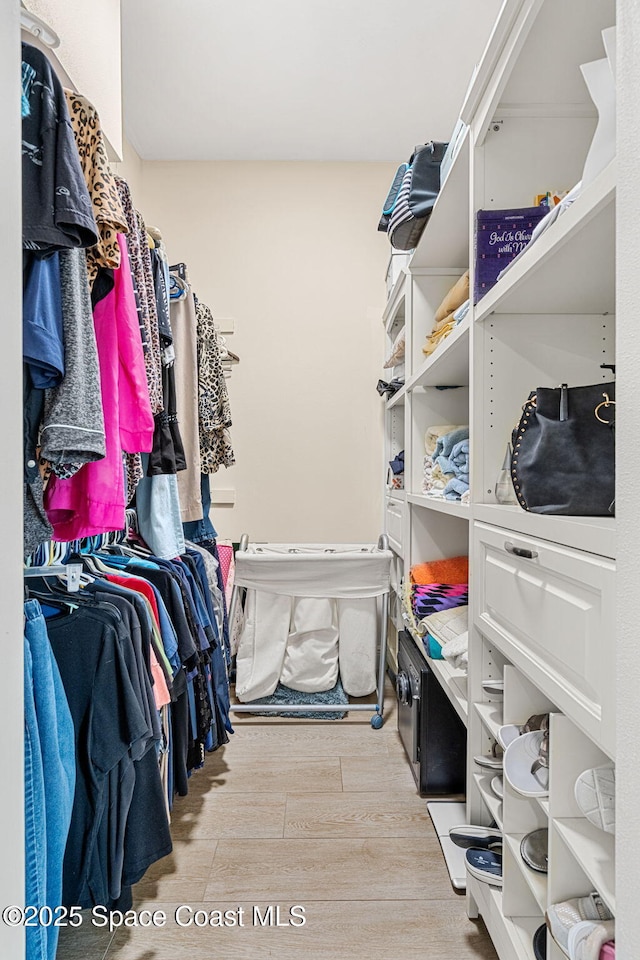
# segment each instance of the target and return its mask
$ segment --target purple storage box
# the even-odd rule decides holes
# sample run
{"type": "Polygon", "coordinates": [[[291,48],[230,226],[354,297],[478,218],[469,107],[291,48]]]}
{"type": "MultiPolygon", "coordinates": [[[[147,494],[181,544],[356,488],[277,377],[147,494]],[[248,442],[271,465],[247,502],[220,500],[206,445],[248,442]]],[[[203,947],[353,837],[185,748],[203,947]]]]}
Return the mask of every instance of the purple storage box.
{"type": "Polygon", "coordinates": [[[527,208],[499,210],[491,209],[478,211],[476,217],[476,228],[475,249],[476,253],[475,272],[474,300],[475,304],[495,285],[498,276],[513,259],[524,249],[531,239],[532,231],[541,219],[549,213],[547,205],[527,208]]]}

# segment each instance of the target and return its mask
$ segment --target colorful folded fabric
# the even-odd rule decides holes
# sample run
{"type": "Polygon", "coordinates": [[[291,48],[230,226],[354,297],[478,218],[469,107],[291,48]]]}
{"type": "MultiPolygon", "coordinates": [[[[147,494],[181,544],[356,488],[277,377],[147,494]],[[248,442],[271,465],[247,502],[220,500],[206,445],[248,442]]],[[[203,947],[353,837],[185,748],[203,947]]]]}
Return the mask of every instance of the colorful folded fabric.
{"type": "Polygon", "coordinates": [[[468,604],[468,584],[464,583],[460,584],[430,583],[432,584],[413,584],[411,602],[414,615],[418,620],[437,612],[468,604]]]}
{"type": "Polygon", "coordinates": [[[431,584],[435,583],[446,584],[468,584],[468,556],[459,556],[415,565],[410,570],[410,581],[415,584],[431,584]]]}

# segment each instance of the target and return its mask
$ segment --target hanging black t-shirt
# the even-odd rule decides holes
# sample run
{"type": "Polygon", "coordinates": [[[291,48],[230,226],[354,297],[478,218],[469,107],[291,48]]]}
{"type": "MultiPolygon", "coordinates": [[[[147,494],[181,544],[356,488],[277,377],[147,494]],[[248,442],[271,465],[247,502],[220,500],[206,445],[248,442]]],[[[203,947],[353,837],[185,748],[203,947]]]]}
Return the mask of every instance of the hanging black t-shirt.
{"type": "Polygon", "coordinates": [[[85,905],[87,887],[97,891],[103,888],[103,876],[91,876],[97,869],[95,846],[99,824],[96,820],[103,808],[108,773],[129,755],[130,746],[149,734],[148,727],[133,689],[120,647],[117,631],[104,615],[97,617],[94,609],[82,606],[75,611],[47,620],[47,630],[68,700],[75,731],[77,778],[72,816],[63,869],[63,905],[85,905]]]}
{"type": "Polygon", "coordinates": [[[88,190],[81,166],[62,86],[46,56],[34,46],[22,42],[22,60],[30,69],[32,80],[27,93],[23,98],[22,137],[23,248],[31,250],[44,251],[77,247],[92,247],[99,239],[88,190]]]}
{"type": "Polygon", "coordinates": [[[139,639],[136,633],[139,623],[135,602],[141,599],[133,595],[125,599],[125,590],[109,583],[98,580],[89,588],[100,601],[93,609],[94,616],[112,620],[117,630],[119,644],[137,697],[152,696],[151,706],[156,716],[152,719],[148,737],[137,741],[129,752],[107,775],[102,805],[103,813],[97,834],[94,858],[97,867],[91,871],[89,887],[91,900],[81,899],[80,906],[90,906],[97,902],[120,909],[129,909],[130,885],[138,881],[150,865],[170,853],[172,847],[163,789],[156,750],[161,734],[155,704],[148,680],[140,674],[140,665],[145,672],[146,666],[138,661],[135,648],[139,639]]]}

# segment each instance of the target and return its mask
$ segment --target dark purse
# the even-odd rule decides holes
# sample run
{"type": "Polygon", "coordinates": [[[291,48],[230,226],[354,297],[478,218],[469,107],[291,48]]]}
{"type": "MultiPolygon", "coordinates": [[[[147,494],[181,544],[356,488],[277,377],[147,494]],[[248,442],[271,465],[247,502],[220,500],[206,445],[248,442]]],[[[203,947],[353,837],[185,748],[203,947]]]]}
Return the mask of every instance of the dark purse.
{"type": "Polygon", "coordinates": [[[381,217],[377,228],[379,232],[387,232],[389,225],[391,215],[393,212],[403,182],[404,176],[409,166],[407,163],[403,163],[399,167],[395,175],[384,204],[381,217]]]}
{"type": "Polygon", "coordinates": [[[566,383],[556,388],[539,388],[529,396],[518,425],[513,432],[513,453],[511,467],[511,477],[518,502],[524,510],[541,514],[576,516],[611,516],[614,512],[615,484],[615,382],[569,388],[566,383]]]}
{"type": "Polygon", "coordinates": [[[440,189],[440,166],[448,144],[432,141],[426,144],[417,146],[408,163],[402,165],[398,168],[385,203],[378,230],[387,231],[393,248],[401,250],[411,250],[416,246],[428,221],[440,189]]]}

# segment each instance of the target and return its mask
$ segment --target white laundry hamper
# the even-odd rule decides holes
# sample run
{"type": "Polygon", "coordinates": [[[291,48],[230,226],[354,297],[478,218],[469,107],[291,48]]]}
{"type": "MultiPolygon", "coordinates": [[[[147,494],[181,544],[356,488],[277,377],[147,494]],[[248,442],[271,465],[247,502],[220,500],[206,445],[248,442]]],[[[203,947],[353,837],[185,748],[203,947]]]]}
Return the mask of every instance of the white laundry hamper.
{"type": "MultiPolygon", "coordinates": [[[[352,697],[365,697],[376,692],[376,702],[349,704],[348,709],[374,712],[370,722],[374,728],[382,727],[391,553],[383,535],[376,544],[299,544],[251,543],[245,534],[235,557],[235,580],[229,620],[234,624],[241,593],[245,592],[244,622],[236,653],[236,696],[242,702],[231,707],[234,712],[254,712],[253,701],[272,695],[279,683],[302,693],[314,694],[333,689],[339,676],[345,692],[352,697]]],[[[337,705],[312,702],[286,705],[287,713],[335,712],[337,705]]],[[[282,705],[261,704],[260,712],[281,712],[282,705]]]]}

